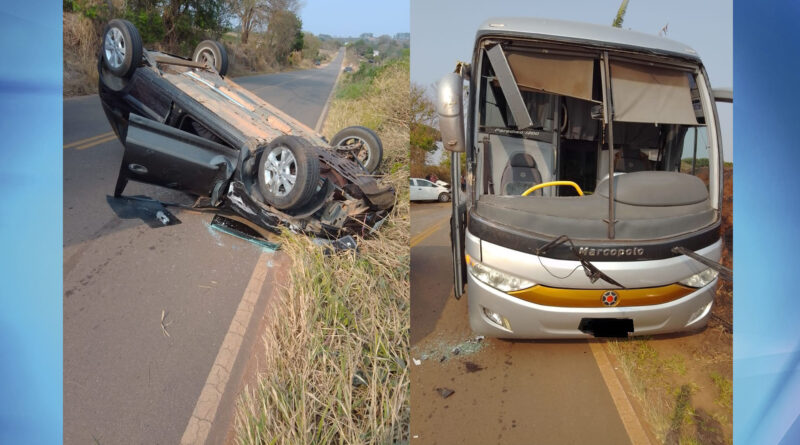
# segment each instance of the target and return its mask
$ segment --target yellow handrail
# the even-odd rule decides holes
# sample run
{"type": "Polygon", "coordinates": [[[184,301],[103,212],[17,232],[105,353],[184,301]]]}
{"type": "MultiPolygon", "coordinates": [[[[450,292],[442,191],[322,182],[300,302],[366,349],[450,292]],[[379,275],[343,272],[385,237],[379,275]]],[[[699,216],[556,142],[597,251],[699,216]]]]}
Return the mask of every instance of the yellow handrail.
{"type": "Polygon", "coordinates": [[[576,189],[576,190],[580,196],[585,196],[578,184],[572,181],[552,181],[539,184],[532,187],[523,192],[521,196],[526,196],[535,191],[545,187],[554,186],[560,186],[562,185],[567,186],[571,186],[576,189]]]}

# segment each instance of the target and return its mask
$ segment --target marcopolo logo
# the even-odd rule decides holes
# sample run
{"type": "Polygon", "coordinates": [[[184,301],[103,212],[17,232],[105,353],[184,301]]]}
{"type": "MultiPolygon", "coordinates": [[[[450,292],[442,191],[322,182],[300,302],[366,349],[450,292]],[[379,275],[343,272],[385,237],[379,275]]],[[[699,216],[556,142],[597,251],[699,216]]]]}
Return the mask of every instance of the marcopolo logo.
{"type": "Polygon", "coordinates": [[[615,292],[610,290],[602,293],[602,303],[607,306],[614,306],[618,304],[619,298],[618,294],[615,292]]]}
{"type": "Polygon", "coordinates": [[[620,257],[641,256],[645,253],[644,249],[640,247],[618,248],[602,248],[578,247],[578,253],[583,256],[593,257],[593,256],[616,257],[620,257]]]}

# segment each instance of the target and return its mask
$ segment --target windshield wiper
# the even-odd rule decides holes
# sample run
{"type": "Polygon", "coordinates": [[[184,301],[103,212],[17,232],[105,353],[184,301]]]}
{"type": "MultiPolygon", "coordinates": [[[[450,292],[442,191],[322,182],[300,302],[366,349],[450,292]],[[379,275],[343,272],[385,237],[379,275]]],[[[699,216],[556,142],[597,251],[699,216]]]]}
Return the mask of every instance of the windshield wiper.
{"type": "Polygon", "coordinates": [[[571,251],[578,259],[586,275],[590,280],[591,283],[595,283],[598,279],[602,279],[608,283],[619,287],[625,289],[626,287],[610,277],[595,266],[579,252],[570,238],[566,235],[562,235],[536,249],[536,255],[541,256],[551,249],[565,243],[569,243],[571,251]]]}
{"type": "Polygon", "coordinates": [[[733,274],[731,269],[723,265],[686,248],[681,246],[675,246],[670,250],[674,253],[685,255],[717,271],[722,279],[728,281],[732,281],[733,277],[733,274]]]}

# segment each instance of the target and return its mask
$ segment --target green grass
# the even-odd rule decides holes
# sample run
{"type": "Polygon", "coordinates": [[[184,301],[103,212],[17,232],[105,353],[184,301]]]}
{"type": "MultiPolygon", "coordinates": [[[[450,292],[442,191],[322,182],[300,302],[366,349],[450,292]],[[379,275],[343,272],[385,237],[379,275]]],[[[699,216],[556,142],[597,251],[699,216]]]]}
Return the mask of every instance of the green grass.
{"type": "Polygon", "coordinates": [[[392,60],[380,65],[376,65],[362,62],[357,70],[350,73],[345,73],[335,97],[339,99],[351,100],[363,97],[369,93],[374,81],[385,72],[392,69],[398,65],[402,66],[407,70],[409,66],[409,58],[404,58],[392,60]]]}
{"type": "Polygon", "coordinates": [[[732,383],[731,379],[725,377],[715,371],[711,371],[710,376],[716,388],[717,396],[714,401],[721,406],[726,407],[731,407],[732,401],[732,383]]]}

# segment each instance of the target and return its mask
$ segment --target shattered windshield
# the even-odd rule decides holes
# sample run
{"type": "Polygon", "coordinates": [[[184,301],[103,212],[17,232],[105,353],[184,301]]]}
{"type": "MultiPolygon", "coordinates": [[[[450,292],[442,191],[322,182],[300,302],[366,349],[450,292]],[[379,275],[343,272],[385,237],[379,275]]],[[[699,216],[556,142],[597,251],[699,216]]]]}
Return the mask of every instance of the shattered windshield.
{"type": "Polygon", "coordinates": [[[698,176],[708,187],[709,177],[709,137],[695,69],[669,67],[612,57],[608,67],[610,74],[609,93],[604,94],[605,76],[600,55],[558,55],[510,48],[499,52],[500,44],[482,52],[478,83],[476,154],[478,167],[474,177],[477,195],[518,196],[539,184],[555,181],[572,181],[575,185],[546,186],[531,192],[532,196],[575,196],[580,193],[592,195],[613,169],[615,176],[628,173],[652,171],[680,172],[698,176]],[[604,103],[611,103],[611,125],[604,125],[604,103]],[[613,156],[608,146],[613,133],[613,156]]]}

